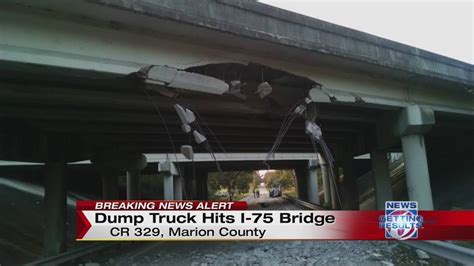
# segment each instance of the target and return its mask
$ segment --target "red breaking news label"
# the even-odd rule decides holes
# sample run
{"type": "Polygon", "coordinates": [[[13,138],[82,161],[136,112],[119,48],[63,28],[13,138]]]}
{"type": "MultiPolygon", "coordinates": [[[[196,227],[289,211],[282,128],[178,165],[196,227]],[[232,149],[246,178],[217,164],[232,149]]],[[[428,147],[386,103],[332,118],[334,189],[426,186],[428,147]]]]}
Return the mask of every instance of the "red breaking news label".
{"type": "Polygon", "coordinates": [[[122,211],[131,210],[165,210],[169,211],[176,210],[247,210],[247,203],[244,201],[229,202],[221,201],[170,201],[158,200],[154,201],[146,200],[101,200],[99,201],[77,201],[77,210],[124,210],[122,211]]]}

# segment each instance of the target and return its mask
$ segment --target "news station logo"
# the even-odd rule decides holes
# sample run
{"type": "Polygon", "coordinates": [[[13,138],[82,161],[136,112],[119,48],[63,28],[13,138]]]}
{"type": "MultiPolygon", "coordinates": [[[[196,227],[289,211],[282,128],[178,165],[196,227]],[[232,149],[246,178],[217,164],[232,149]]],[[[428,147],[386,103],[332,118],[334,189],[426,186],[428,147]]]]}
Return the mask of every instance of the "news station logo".
{"type": "Polygon", "coordinates": [[[417,202],[413,201],[387,201],[385,204],[385,215],[379,217],[379,227],[385,229],[385,237],[388,239],[404,240],[411,239],[416,239],[418,236],[418,229],[421,228],[423,221],[423,217],[420,215],[418,215],[418,206],[417,202]]]}

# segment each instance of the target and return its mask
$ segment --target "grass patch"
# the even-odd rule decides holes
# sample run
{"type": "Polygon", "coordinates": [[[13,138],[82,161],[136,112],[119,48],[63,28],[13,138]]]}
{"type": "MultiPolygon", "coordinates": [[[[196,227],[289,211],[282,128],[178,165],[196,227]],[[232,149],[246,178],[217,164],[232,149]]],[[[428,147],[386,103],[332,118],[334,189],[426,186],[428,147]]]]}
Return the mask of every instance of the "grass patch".
{"type": "Polygon", "coordinates": [[[297,197],[297,193],[295,189],[294,188],[290,190],[286,190],[285,189],[284,194],[288,194],[286,195],[293,197],[297,197]]]}
{"type": "Polygon", "coordinates": [[[454,243],[457,245],[468,248],[473,249],[474,249],[474,241],[455,241],[454,243]]]}

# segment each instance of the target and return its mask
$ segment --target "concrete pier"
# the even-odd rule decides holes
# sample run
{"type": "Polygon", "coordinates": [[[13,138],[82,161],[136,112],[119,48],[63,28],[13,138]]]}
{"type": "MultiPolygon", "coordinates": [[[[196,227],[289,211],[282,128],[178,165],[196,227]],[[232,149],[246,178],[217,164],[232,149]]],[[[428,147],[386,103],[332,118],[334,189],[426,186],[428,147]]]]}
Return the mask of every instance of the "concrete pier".
{"type": "Polygon", "coordinates": [[[393,200],[392,194],[391,179],[389,173],[389,168],[387,156],[387,152],[384,150],[377,149],[371,152],[371,158],[373,177],[374,187],[376,202],[376,206],[377,210],[384,210],[385,206],[385,201],[393,200]]]}
{"type": "Polygon", "coordinates": [[[174,179],[173,175],[166,175],[164,178],[164,200],[174,200],[174,179]]]}
{"type": "Polygon", "coordinates": [[[135,200],[140,199],[140,171],[138,170],[130,170],[126,172],[126,176],[127,192],[127,200],[135,200]]]}
{"type": "Polygon", "coordinates": [[[174,183],[173,181],[174,189],[174,200],[182,200],[183,198],[183,182],[182,178],[178,176],[174,176],[174,183]]]}
{"type": "Polygon", "coordinates": [[[158,171],[165,175],[164,180],[164,199],[169,200],[182,199],[181,182],[178,177],[179,173],[177,168],[176,168],[175,164],[169,161],[167,161],[158,163],[158,171]],[[180,189],[176,189],[178,185],[180,189]]]}
{"type": "Polygon", "coordinates": [[[421,210],[433,210],[433,202],[427,160],[424,140],[424,136],[419,134],[412,135],[404,136],[401,139],[405,162],[406,176],[407,187],[410,200],[414,200],[417,201],[421,210]]]}
{"type": "Polygon", "coordinates": [[[307,169],[303,168],[304,167],[294,168],[296,179],[296,188],[299,200],[308,201],[308,187],[307,189],[308,180],[307,182],[308,177],[308,173],[307,169]]]}
{"type": "Polygon", "coordinates": [[[65,164],[61,162],[47,162],[45,167],[44,186],[45,190],[44,207],[46,222],[45,220],[44,242],[44,256],[52,256],[66,251],[66,216],[67,206],[66,181],[64,175],[65,169],[65,164]]]}
{"type": "Polygon", "coordinates": [[[113,151],[109,150],[109,151],[98,153],[92,158],[92,162],[103,174],[103,197],[111,197],[118,198],[118,187],[115,183],[118,182],[116,174],[122,171],[126,171],[127,197],[128,200],[140,199],[140,171],[146,167],[147,163],[146,157],[140,153],[126,153],[113,151]]]}
{"type": "Polygon", "coordinates": [[[398,130],[401,140],[406,172],[406,180],[409,199],[418,202],[418,208],[421,210],[433,210],[433,203],[428,165],[424,138],[424,134],[430,130],[435,123],[435,119],[433,110],[429,108],[416,105],[412,105],[405,108],[400,114],[398,120],[398,130]]]}
{"type": "Polygon", "coordinates": [[[307,188],[308,186],[308,201],[315,204],[320,204],[319,195],[319,188],[317,176],[317,169],[319,166],[319,162],[316,160],[310,160],[308,163],[308,177],[307,179],[308,183],[307,188]]]}
{"type": "Polygon", "coordinates": [[[328,170],[326,162],[322,156],[318,155],[319,160],[320,164],[320,170],[322,174],[323,191],[324,199],[324,205],[329,207],[332,208],[331,194],[330,189],[330,183],[328,170]]]}
{"type": "Polygon", "coordinates": [[[336,174],[332,175],[331,174],[329,167],[328,169],[328,177],[330,185],[331,203],[332,209],[340,209],[340,205],[339,201],[340,197],[339,187],[337,182],[337,178],[336,174]]]}
{"type": "Polygon", "coordinates": [[[119,199],[118,180],[118,172],[114,171],[106,171],[106,172],[102,174],[102,199],[107,200],[114,200],[119,199]]]}
{"type": "Polygon", "coordinates": [[[208,198],[208,189],[207,184],[208,176],[208,172],[201,170],[196,170],[196,199],[201,200],[207,200],[208,198]]]}

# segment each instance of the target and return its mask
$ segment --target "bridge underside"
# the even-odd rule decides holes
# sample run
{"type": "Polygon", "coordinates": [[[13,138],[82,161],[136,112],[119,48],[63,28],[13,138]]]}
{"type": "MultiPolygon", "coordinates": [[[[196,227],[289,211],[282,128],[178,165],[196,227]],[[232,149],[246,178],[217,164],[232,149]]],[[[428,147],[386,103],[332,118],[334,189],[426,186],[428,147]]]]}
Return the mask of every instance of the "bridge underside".
{"type": "MultiPolygon", "coordinates": [[[[149,153],[170,153],[174,152],[163,122],[167,125],[176,150],[182,145],[194,143],[192,138],[181,131],[181,122],[173,107],[177,103],[196,112],[203,119],[201,124],[214,152],[222,152],[222,147],[227,152],[267,152],[272,147],[284,117],[294,104],[306,96],[309,89],[295,80],[291,74],[277,72],[267,68],[265,73],[275,90],[266,98],[261,99],[254,93],[255,87],[251,83],[245,100],[233,95],[214,95],[183,92],[170,97],[153,90],[146,90],[151,99],[145,93],[146,85],[131,74],[127,76],[115,76],[99,73],[8,62],[2,61],[0,65],[0,80],[2,88],[0,92],[0,115],[2,131],[2,160],[45,162],[48,154],[46,141],[53,139],[61,144],[66,162],[90,159],[94,153],[109,150],[149,153]],[[158,106],[163,116],[161,118],[154,106],[158,106]]],[[[343,149],[354,155],[369,153],[375,145],[375,126],[380,119],[397,112],[363,107],[356,104],[337,105],[330,103],[320,103],[318,107],[317,121],[329,146],[338,158],[343,149]]],[[[453,134],[468,137],[473,129],[473,123],[466,123],[466,118],[437,114],[435,129],[430,133],[428,142],[445,143],[445,137],[453,134]]],[[[304,118],[296,119],[286,134],[278,151],[283,152],[314,152],[309,137],[305,134],[304,118]]],[[[224,63],[221,67],[223,75],[233,79],[236,72],[225,68],[224,63]]],[[[258,84],[262,69],[253,74],[259,77],[249,77],[245,82],[258,84]]],[[[193,145],[196,152],[207,152],[201,145],[193,145]]],[[[390,148],[399,151],[399,142],[394,142],[390,148]]],[[[386,127],[387,135],[393,129],[386,127]]]]}
{"type": "MultiPolygon", "coordinates": [[[[265,75],[274,88],[272,94],[261,100],[254,91],[261,74],[257,69],[254,74],[258,77],[245,77],[249,88],[245,99],[230,95],[216,95],[182,92],[169,98],[154,90],[147,90],[146,85],[132,74],[125,76],[113,76],[96,72],[81,71],[24,64],[16,64],[0,61],[1,103],[0,110],[3,148],[2,159],[7,160],[45,162],[48,153],[46,149],[48,139],[62,143],[67,162],[89,159],[95,153],[108,150],[149,153],[172,153],[173,149],[163,122],[165,122],[176,149],[185,144],[193,144],[192,138],[181,131],[181,122],[172,105],[177,103],[196,112],[202,120],[201,124],[214,152],[222,152],[222,147],[227,152],[267,152],[272,146],[285,115],[296,102],[307,96],[308,85],[304,88],[287,73],[278,73],[267,68],[265,75]],[[158,106],[162,116],[160,116],[154,105],[158,106]],[[151,98],[147,97],[145,89],[151,98]]],[[[355,155],[369,151],[375,123],[380,112],[355,106],[339,106],[328,104],[319,104],[317,120],[330,147],[337,153],[338,149],[349,147],[355,155]]],[[[305,133],[304,118],[297,118],[288,131],[278,151],[283,152],[314,152],[309,138],[305,133]]],[[[233,79],[236,72],[225,69],[225,64],[221,67],[224,74],[233,79]]],[[[207,152],[200,145],[193,145],[196,152],[207,152]]]]}
{"type": "MultiPolygon", "coordinates": [[[[194,111],[214,153],[267,153],[273,145],[286,115],[296,103],[308,95],[308,91],[319,84],[306,78],[258,64],[241,65],[235,64],[218,64],[193,67],[186,71],[224,80],[228,83],[237,79],[246,84],[237,94],[212,95],[181,90],[170,90],[161,86],[149,86],[136,72],[125,75],[113,75],[106,73],[0,61],[0,106],[1,132],[0,137],[0,160],[39,162],[59,162],[64,163],[93,159],[102,153],[115,154],[124,154],[179,153],[181,145],[192,145],[195,153],[207,153],[208,149],[196,143],[191,135],[183,133],[180,120],[173,106],[179,104],[194,111]],[[255,92],[262,79],[268,81],[273,87],[273,93],[262,99],[255,92]]],[[[402,143],[394,131],[400,109],[376,107],[359,102],[349,103],[329,102],[317,104],[317,122],[320,126],[338,167],[344,168],[345,183],[339,180],[349,194],[356,190],[356,177],[366,173],[357,170],[353,156],[381,151],[402,151],[402,143]]],[[[474,145],[471,137],[474,131],[472,118],[436,112],[436,123],[425,136],[428,156],[444,150],[456,150],[456,154],[470,154],[474,145]]],[[[302,153],[315,153],[314,147],[305,131],[304,117],[298,117],[288,129],[277,152],[302,153]]],[[[298,178],[306,178],[308,169],[307,161],[302,162],[288,161],[270,162],[272,168],[296,169],[298,178]]],[[[222,165],[225,171],[256,169],[264,169],[268,167],[260,162],[228,162],[222,165]]],[[[218,171],[213,162],[200,162],[195,165],[204,173],[218,171]]],[[[145,172],[155,171],[156,167],[150,164],[145,172]]],[[[354,201],[358,197],[356,193],[349,197],[354,201]]],[[[142,167],[131,163],[133,169],[142,167]]],[[[365,167],[364,172],[371,168],[365,167]]]]}

